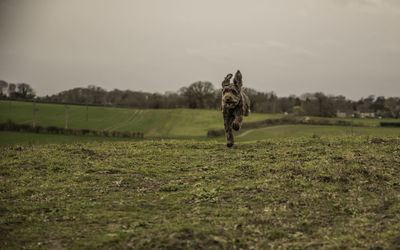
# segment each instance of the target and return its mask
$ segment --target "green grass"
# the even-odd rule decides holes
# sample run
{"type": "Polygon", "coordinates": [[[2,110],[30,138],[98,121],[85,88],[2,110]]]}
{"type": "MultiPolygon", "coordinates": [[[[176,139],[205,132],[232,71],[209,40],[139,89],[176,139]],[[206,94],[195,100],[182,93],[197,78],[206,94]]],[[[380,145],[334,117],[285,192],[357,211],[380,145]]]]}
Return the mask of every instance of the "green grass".
{"type": "MultiPolygon", "coordinates": [[[[279,126],[272,126],[255,129],[243,130],[235,134],[236,141],[249,141],[265,139],[270,138],[289,138],[317,136],[341,136],[348,137],[361,135],[374,136],[400,136],[400,128],[374,127],[358,127],[336,126],[305,125],[281,125],[279,126]]],[[[224,140],[224,138],[220,138],[220,140],[224,140]]]]}
{"type": "MultiPolygon", "coordinates": [[[[240,142],[253,141],[276,138],[287,138],[328,136],[349,137],[361,135],[372,136],[400,136],[400,128],[360,127],[330,126],[308,125],[280,125],[278,126],[271,126],[262,128],[243,130],[235,133],[235,141],[240,142]]],[[[89,136],[76,136],[62,135],[42,134],[18,132],[10,132],[0,131],[0,146],[20,144],[38,144],[61,143],[94,142],[119,141],[131,141],[134,139],[116,138],[89,136]]],[[[206,137],[192,137],[192,139],[204,141],[205,140],[214,140],[206,137]]],[[[217,137],[218,142],[225,142],[225,136],[217,137]]],[[[184,135],[181,137],[176,136],[176,139],[191,138],[184,135]]],[[[157,139],[163,139],[161,137],[157,139]]]]}
{"type": "Polygon", "coordinates": [[[349,122],[353,122],[355,124],[359,124],[357,123],[363,124],[366,126],[372,126],[376,127],[380,126],[380,122],[400,122],[400,120],[398,119],[385,118],[383,119],[376,119],[358,118],[335,118],[317,117],[310,117],[313,119],[332,120],[332,121],[337,120],[341,120],[349,122]]]}
{"type": "MultiPolygon", "coordinates": [[[[109,130],[143,132],[146,138],[162,138],[207,140],[206,135],[209,129],[223,129],[223,120],[220,110],[162,109],[145,110],[102,107],[88,107],[89,121],[86,120],[86,106],[68,105],[69,128],[80,129],[109,130]]],[[[380,121],[398,121],[396,120],[362,119],[352,119],[356,123],[363,123],[371,127],[354,127],[352,131],[350,127],[336,126],[318,126],[296,125],[273,126],[250,130],[242,130],[236,136],[237,141],[244,141],[261,140],[267,138],[274,138],[333,135],[346,136],[353,135],[390,136],[398,136],[400,130],[396,128],[383,128],[377,127],[380,121]]],[[[124,139],[112,138],[88,137],[74,136],[70,137],[59,135],[41,135],[30,133],[22,133],[0,132],[0,145],[60,143],[99,141],[119,141],[124,139]]],[[[36,104],[37,112],[37,124],[44,126],[53,126],[64,127],[65,117],[65,106],[58,104],[41,104],[36,104]]],[[[26,102],[13,102],[11,104],[11,119],[18,123],[32,123],[33,115],[33,104],[26,102]]],[[[250,122],[283,117],[278,114],[261,114],[253,113],[244,118],[244,122],[250,122]]],[[[6,122],[9,116],[8,107],[9,101],[0,101],[0,122],[6,122]]],[[[225,137],[220,137],[218,141],[223,141],[225,137]]],[[[330,120],[336,118],[317,118],[330,120]]]]}
{"type": "Polygon", "coordinates": [[[228,149],[220,142],[213,140],[204,141],[186,140],[147,140],[131,142],[95,142],[91,143],[12,146],[0,148],[0,248],[15,249],[61,248],[120,249],[134,248],[141,249],[208,249],[212,248],[229,249],[261,249],[278,248],[302,249],[306,248],[345,249],[394,249],[400,245],[400,137],[385,137],[373,138],[366,136],[343,137],[332,136],[304,137],[278,138],[255,142],[238,143],[234,148],[228,149]]]}
{"type": "MultiPolygon", "coordinates": [[[[172,138],[193,137],[205,137],[209,129],[219,129],[223,128],[223,120],[221,112],[217,110],[171,109],[148,109],[144,110],[104,107],[88,107],[88,122],[86,119],[86,106],[72,105],[68,105],[68,122],[69,128],[78,129],[110,130],[142,132],[145,133],[145,137],[168,137],[172,138]]],[[[42,104],[38,103],[36,106],[37,124],[44,126],[52,126],[65,127],[65,106],[58,104],[42,104]]],[[[33,104],[26,102],[15,102],[13,101],[11,105],[11,119],[17,123],[26,123],[31,124],[33,119],[33,104]]],[[[270,118],[278,118],[282,116],[278,114],[259,114],[255,113],[245,118],[245,122],[264,120],[270,118]]],[[[0,101],[0,123],[9,120],[8,101],[0,101]]]]}
{"type": "Polygon", "coordinates": [[[71,143],[100,142],[104,142],[111,141],[109,142],[122,141],[132,141],[135,139],[119,138],[109,137],[87,136],[79,136],[63,135],[43,134],[16,132],[0,131],[0,146],[12,145],[19,144],[29,144],[27,145],[36,144],[44,144],[59,143],[63,144],[67,143],[71,143]]]}

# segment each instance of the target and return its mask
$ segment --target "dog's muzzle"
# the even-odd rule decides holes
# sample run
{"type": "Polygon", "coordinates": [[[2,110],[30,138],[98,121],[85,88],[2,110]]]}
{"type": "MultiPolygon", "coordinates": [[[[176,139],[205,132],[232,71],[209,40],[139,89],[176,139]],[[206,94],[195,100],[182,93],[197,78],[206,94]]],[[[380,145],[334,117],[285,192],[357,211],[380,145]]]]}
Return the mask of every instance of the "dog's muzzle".
{"type": "Polygon", "coordinates": [[[232,109],[236,107],[237,105],[237,103],[232,101],[225,101],[224,103],[224,107],[228,109],[232,109]]]}

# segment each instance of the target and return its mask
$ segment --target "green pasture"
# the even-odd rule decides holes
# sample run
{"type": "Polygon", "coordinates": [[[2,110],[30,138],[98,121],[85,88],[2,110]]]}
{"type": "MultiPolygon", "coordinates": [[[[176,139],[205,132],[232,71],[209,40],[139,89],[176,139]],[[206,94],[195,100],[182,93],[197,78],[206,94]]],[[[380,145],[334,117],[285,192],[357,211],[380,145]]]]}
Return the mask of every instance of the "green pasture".
{"type": "MultiPolygon", "coordinates": [[[[385,136],[400,137],[400,128],[362,127],[328,126],[312,125],[279,125],[253,129],[243,130],[235,133],[235,141],[240,142],[258,141],[267,139],[282,138],[316,137],[328,137],[332,136],[341,137],[352,137],[361,135],[374,137],[385,136]]],[[[64,135],[42,134],[19,132],[0,131],[0,145],[31,144],[67,143],[101,142],[114,141],[135,141],[132,139],[91,136],[74,136],[64,135]]],[[[194,139],[203,141],[206,140],[215,140],[204,136],[200,137],[191,137],[194,139]]],[[[223,144],[225,140],[224,135],[215,139],[223,144]]],[[[190,139],[190,137],[176,137],[176,139],[190,139]]],[[[147,138],[156,140],[162,139],[162,137],[156,138],[147,138]]]]}
{"type": "MultiPolygon", "coordinates": [[[[297,124],[299,125],[286,125],[272,126],[254,129],[245,130],[235,133],[235,137],[236,141],[249,141],[266,139],[275,138],[287,138],[306,137],[325,136],[348,137],[363,135],[368,136],[400,136],[400,128],[374,127],[360,127],[338,126],[307,125],[297,124]]],[[[225,138],[220,138],[221,141],[225,138]]]]}
{"type": "MultiPolygon", "coordinates": [[[[0,122],[5,122],[10,118],[17,123],[32,124],[34,115],[33,110],[36,106],[36,125],[64,127],[66,114],[68,114],[68,127],[75,129],[109,130],[143,132],[148,139],[159,139],[163,138],[208,140],[206,136],[208,130],[223,128],[223,119],[220,111],[216,110],[181,109],[149,109],[143,110],[135,109],[73,105],[49,104],[11,101],[11,113],[9,109],[10,101],[0,101],[0,122]]],[[[274,138],[322,136],[355,136],[359,135],[382,136],[400,136],[400,128],[383,128],[378,126],[380,121],[398,121],[391,119],[343,119],[357,123],[363,123],[366,127],[327,126],[311,125],[286,125],[272,126],[254,129],[242,130],[235,134],[236,141],[241,142],[274,138]]],[[[73,136],[9,132],[0,132],[0,145],[28,144],[64,143],[99,141],[119,141],[127,139],[115,138],[104,138],[92,136],[73,136]]],[[[249,117],[244,117],[244,122],[250,122],[283,117],[278,114],[265,114],[251,113],[249,117]]],[[[225,140],[223,136],[216,139],[221,142],[225,140]]],[[[317,118],[332,120],[337,118],[317,118]]]]}
{"type": "Polygon", "coordinates": [[[59,143],[63,144],[68,143],[75,143],[98,142],[104,142],[127,141],[133,141],[134,139],[121,138],[111,137],[87,136],[60,135],[56,134],[40,134],[34,133],[18,132],[0,131],[0,146],[20,144],[29,144],[27,145],[36,144],[44,144],[59,143]]]}
{"type": "MultiPolygon", "coordinates": [[[[36,125],[49,126],[65,127],[66,109],[68,113],[68,127],[74,129],[80,129],[107,130],[143,132],[146,137],[202,137],[206,136],[208,130],[223,128],[223,120],[221,112],[217,110],[177,109],[148,109],[144,110],[121,108],[72,105],[48,104],[36,103],[36,125]]],[[[28,102],[11,102],[11,112],[9,112],[9,101],[0,101],[0,122],[4,122],[10,119],[17,123],[21,123],[32,124],[34,115],[33,109],[35,104],[28,102]]],[[[281,117],[281,115],[261,114],[254,113],[244,119],[245,122],[249,122],[281,117]]]]}
{"type": "Polygon", "coordinates": [[[400,122],[400,120],[398,119],[392,119],[386,118],[382,119],[374,118],[334,118],[318,117],[318,119],[325,120],[332,120],[330,121],[338,120],[342,120],[347,122],[351,122],[355,124],[362,124],[366,126],[373,126],[377,127],[381,125],[379,124],[382,122],[400,122]]]}

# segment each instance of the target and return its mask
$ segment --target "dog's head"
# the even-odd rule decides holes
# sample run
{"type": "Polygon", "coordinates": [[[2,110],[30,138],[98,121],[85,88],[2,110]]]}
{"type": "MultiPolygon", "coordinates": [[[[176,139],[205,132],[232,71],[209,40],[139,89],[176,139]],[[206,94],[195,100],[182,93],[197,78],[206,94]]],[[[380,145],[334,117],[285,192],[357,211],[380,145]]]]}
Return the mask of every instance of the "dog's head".
{"type": "Polygon", "coordinates": [[[224,109],[234,109],[240,102],[241,98],[242,78],[241,72],[238,70],[235,75],[232,85],[230,82],[231,77],[234,75],[230,74],[227,75],[222,83],[222,105],[224,109]]]}

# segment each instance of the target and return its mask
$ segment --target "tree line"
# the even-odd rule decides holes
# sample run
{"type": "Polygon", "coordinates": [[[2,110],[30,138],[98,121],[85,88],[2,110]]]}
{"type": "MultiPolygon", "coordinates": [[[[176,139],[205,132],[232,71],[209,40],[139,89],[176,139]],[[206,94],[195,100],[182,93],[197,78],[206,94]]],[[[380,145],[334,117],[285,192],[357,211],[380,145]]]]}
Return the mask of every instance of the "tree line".
{"type": "MultiPolygon", "coordinates": [[[[87,87],[77,88],[66,90],[56,94],[48,96],[40,97],[35,96],[35,92],[29,84],[25,83],[21,83],[15,84],[4,81],[0,81],[0,99],[23,100],[34,100],[39,102],[110,106],[146,109],[164,109],[179,108],[206,109],[219,109],[221,102],[221,90],[215,88],[211,82],[205,81],[198,81],[193,83],[186,87],[180,88],[177,92],[153,93],[138,91],[116,89],[109,91],[97,86],[91,85],[87,87]]],[[[400,97],[369,96],[356,101],[348,99],[341,95],[327,95],[321,92],[311,93],[306,93],[300,96],[292,95],[285,97],[279,97],[273,92],[262,92],[249,88],[244,89],[251,100],[251,112],[268,113],[283,113],[301,115],[328,117],[342,116],[343,117],[362,116],[392,118],[400,118],[400,97]]]]}
{"type": "Polygon", "coordinates": [[[9,98],[10,99],[33,99],[35,96],[35,92],[33,89],[29,84],[25,83],[16,83],[18,84],[13,83],[9,83],[3,80],[0,80],[0,98],[3,99],[9,98]]]}

